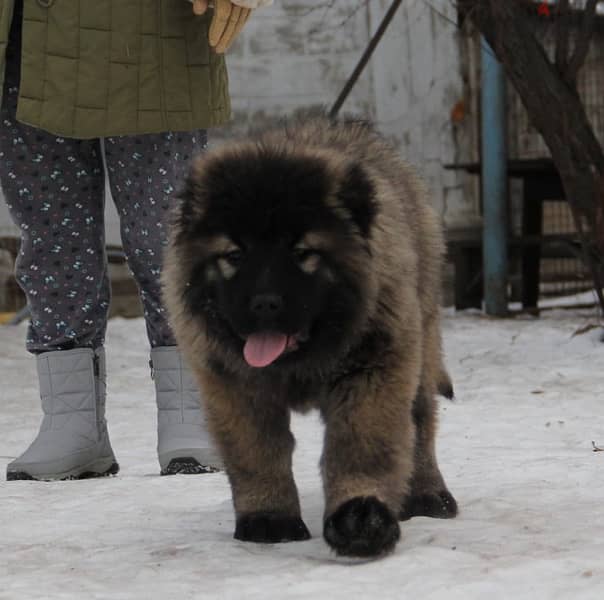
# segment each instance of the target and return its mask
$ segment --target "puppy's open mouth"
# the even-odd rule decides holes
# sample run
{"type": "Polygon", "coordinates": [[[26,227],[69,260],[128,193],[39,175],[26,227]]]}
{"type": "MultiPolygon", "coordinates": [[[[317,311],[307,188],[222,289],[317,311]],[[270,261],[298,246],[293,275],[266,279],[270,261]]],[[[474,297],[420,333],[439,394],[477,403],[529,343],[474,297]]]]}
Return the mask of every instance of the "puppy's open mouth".
{"type": "Polygon", "coordinates": [[[305,337],[301,334],[288,335],[283,333],[275,332],[255,332],[246,337],[243,351],[246,362],[251,366],[257,368],[265,367],[273,363],[281,356],[297,349],[299,342],[305,341],[305,337]]]}

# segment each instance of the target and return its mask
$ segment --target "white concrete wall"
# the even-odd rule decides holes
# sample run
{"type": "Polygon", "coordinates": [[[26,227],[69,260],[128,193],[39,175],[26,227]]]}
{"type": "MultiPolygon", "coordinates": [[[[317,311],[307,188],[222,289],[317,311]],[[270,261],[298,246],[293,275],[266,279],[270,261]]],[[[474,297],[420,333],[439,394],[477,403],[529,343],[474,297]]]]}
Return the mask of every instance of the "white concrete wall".
{"type": "MultiPolygon", "coordinates": [[[[276,0],[274,6],[257,11],[247,25],[239,41],[229,54],[227,59],[229,70],[236,131],[260,124],[266,116],[287,115],[302,107],[329,106],[333,103],[368,42],[370,33],[369,12],[363,0],[336,0],[330,10],[324,7],[330,3],[325,0],[276,0]]],[[[345,109],[370,116],[374,116],[374,100],[371,69],[363,77],[353,92],[345,109]]]]}
{"type": "MultiPolygon", "coordinates": [[[[474,195],[468,193],[467,176],[459,172],[444,169],[445,164],[471,160],[472,152],[465,139],[465,129],[453,123],[450,116],[455,106],[464,101],[464,90],[461,72],[461,59],[454,3],[449,0],[408,0],[403,2],[372,63],[372,67],[375,119],[383,132],[394,137],[405,157],[418,168],[428,182],[434,198],[434,204],[443,217],[446,225],[452,228],[464,228],[476,223],[478,216],[478,204],[474,195]]],[[[369,2],[371,29],[375,31],[391,0],[373,0],[369,2]]],[[[464,120],[472,119],[471,112],[466,105],[464,120]]]]}
{"type": "MultiPolygon", "coordinates": [[[[394,138],[403,155],[423,173],[433,194],[434,204],[450,227],[466,227],[478,221],[477,199],[465,175],[442,168],[444,164],[470,159],[472,154],[462,128],[451,123],[451,111],[464,97],[456,9],[452,0],[405,0],[343,109],[375,120],[385,134],[394,138]]],[[[271,8],[257,11],[228,60],[235,117],[234,131],[244,130],[246,125],[260,124],[267,114],[287,115],[297,108],[312,105],[331,106],[390,5],[392,0],[277,0],[271,8]]]]}

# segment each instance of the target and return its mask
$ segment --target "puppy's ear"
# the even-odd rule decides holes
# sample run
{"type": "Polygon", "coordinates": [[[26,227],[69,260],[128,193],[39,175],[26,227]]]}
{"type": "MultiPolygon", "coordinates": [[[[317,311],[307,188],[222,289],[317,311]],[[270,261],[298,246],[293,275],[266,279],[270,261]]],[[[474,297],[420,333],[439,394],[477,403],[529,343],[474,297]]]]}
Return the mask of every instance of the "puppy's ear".
{"type": "Polygon", "coordinates": [[[363,237],[369,237],[372,225],[375,219],[377,212],[377,205],[375,199],[376,190],[368,175],[360,164],[356,163],[349,166],[346,170],[341,182],[340,188],[338,194],[339,199],[344,207],[348,210],[354,222],[357,226],[363,237]]]}
{"type": "Polygon", "coordinates": [[[186,179],[184,187],[177,197],[175,206],[171,216],[171,225],[182,235],[186,236],[194,234],[198,227],[205,213],[205,196],[204,191],[195,173],[191,173],[186,179]]]}

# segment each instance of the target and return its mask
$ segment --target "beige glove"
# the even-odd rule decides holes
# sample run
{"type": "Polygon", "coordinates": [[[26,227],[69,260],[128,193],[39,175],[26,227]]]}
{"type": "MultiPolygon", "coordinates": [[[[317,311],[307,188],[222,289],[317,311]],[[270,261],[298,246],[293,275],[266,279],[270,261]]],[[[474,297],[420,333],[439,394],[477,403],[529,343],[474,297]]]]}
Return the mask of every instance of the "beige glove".
{"type": "MultiPolygon", "coordinates": [[[[225,53],[237,37],[250,16],[252,9],[271,4],[273,0],[213,0],[214,10],[209,33],[209,42],[211,47],[218,53],[225,53]]],[[[193,0],[193,10],[195,14],[202,15],[207,11],[209,4],[209,0],[193,0]]]]}
{"type": "Polygon", "coordinates": [[[231,0],[233,4],[235,4],[241,7],[253,9],[259,8],[265,6],[271,5],[273,2],[273,0],[231,0]]]}

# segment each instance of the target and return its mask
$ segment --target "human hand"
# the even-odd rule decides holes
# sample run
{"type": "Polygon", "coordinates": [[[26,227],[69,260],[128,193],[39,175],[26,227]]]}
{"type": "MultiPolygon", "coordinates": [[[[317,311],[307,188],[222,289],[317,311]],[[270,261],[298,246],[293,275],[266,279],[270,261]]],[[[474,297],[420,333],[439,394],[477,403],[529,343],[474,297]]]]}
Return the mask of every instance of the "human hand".
{"type": "Polygon", "coordinates": [[[206,11],[208,7],[208,0],[190,0],[193,6],[193,10],[194,14],[199,15],[203,15],[206,11]]]}
{"type": "Polygon", "coordinates": [[[214,12],[210,26],[209,37],[210,46],[218,53],[225,53],[239,34],[254,8],[271,4],[273,0],[213,0],[212,4],[209,0],[193,0],[193,12],[197,15],[203,15],[207,10],[213,4],[214,12]]]}
{"type": "MultiPolygon", "coordinates": [[[[273,0],[231,0],[232,3],[243,8],[254,9],[264,6],[272,5],[273,0]]],[[[211,1],[207,0],[189,0],[194,5],[193,10],[195,14],[202,15],[206,12],[208,7],[213,5],[211,1]]]]}

